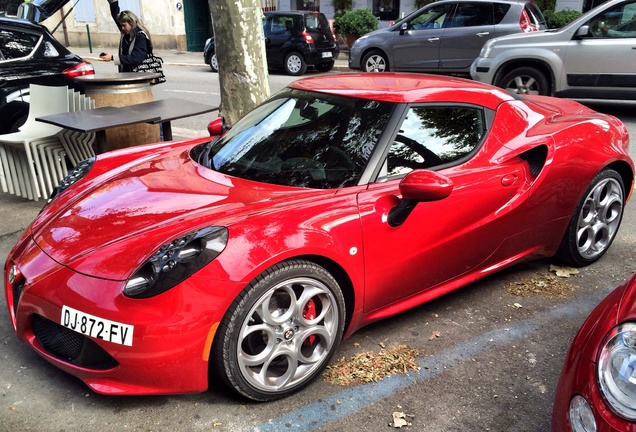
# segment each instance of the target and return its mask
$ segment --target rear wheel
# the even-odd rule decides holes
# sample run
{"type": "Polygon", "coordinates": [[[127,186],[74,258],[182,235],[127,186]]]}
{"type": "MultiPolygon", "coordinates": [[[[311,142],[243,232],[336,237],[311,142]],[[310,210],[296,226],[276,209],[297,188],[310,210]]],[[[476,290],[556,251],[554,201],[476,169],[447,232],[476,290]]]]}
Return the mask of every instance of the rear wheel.
{"type": "Polygon", "coordinates": [[[537,69],[530,67],[521,67],[511,71],[498,81],[497,86],[518,94],[549,95],[549,86],[547,78],[537,69]]]}
{"type": "Polygon", "coordinates": [[[625,202],[625,191],[622,179],[618,173],[611,169],[605,169],[598,174],[589,185],[572,218],[557,253],[557,258],[568,265],[583,266],[591,264],[600,258],[609,248],[618,231],[622,218],[625,202]]]}
{"type": "Polygon", "coordinates": [[[335,279],[323,268],[309,261],[295,260],[278,264],[257,277],[237,298],[227,312],[217,331],[213,348],[213,358],[215,368],[227,384],[239,393],[253,400],[266,401],[284,397],[302,388],[319,375],[329,362],[343,335],[345,306],[343,295],[335,279]]]}
{"type": "Polygon", "coordinates": [[[307,65],[302,55],[296,52],[292,52],[286,56],[284,65],[286,73],[293,76],[299,76],[304,74],[307,69],[307,65]]]}
{"type": "Polygon", "coordinates": [[[327,72],[331,70],[334,66],[335,62],[333,61],[328,61],[330,62],[319,63],[314,65],[317,71],[322,72],[327,72]]]}
{"type": "Polygon", "coordinates": [[[388,72],[389,68],[388,61],[385,55],[381,52],[376,50],[371,52],[364,56],[362,63],[362,70],[365,72],[388,72]]]}

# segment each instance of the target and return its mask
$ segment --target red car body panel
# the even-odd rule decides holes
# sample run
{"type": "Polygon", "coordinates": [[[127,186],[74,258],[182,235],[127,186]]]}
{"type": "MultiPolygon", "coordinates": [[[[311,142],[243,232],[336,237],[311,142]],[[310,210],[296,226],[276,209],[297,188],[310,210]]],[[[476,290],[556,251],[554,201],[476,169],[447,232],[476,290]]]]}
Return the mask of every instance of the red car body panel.
{"type": "Polygon", "coordinates": [[[594,414],[598,432],[631,432],[636,431],[636,424],[621,417],[613,411],[600,392],[598,380],[597,363],[602,346],[608,334],[613,328],[622,323],[636,321],[636,275],[622,284],[608,295],[592,312],[585,321],[575,338],[569,350],[557,385],[553,409],[552,428],[554,432],[567,432],[571,431],[569,423],[569,404],[573,396],[580,395],[584,397],[590,406],[594,414]]]}
{"type": "Polygon", "coordinates": [[[401,226],[395,228],[386,223],[388,211],[400,201],[400,179],[336,189],[306,189],[253,182],[212,171],[192,160],[189,151],[210,138],[149,145],[100,155],[87,176],[52,201],[25,232],[7,258],[5,266],[5,291],[11,317],[18,337],[55,365],[85,381],[96,392],[108,394],[141,394],[193,392],[207,389],[208,358],[217,326],[236,297],[257,276],[274,265],[293,257],[316,261],[335,275],[347,301],[345,337],[374,321],[414,307],[519,261],[554,255],[586,186],[603,167],[616,166],[633,175],[634,166],[627,153],[627,130],[617,119],[596,113],[574,102],[540,98],[521,101],[497,88],[453,78],[402,74],[354,74],[324,76],[295,81],[291,88],[409,104],[460,102],[484,107],[495,112],[489,131],[479,149],[466,162],[437,171],[452,183],[452,193],[444,199],[419,203],[401,226]],[[155,297],[134,300],[122,294],[126,281],[161,245],[191,231],[210,226],[226,226],[230,235],[223,253],[179,285],[155,297]],[[31,327],[34,313],[59,324],[64,306],[135,327],[131,346],[98,339],[93,341],[118,361],[115,367],[99,370],[79,367],[49,354],[38,342],[31,327]],[[20,298],[16,317],[8,272],[14,264],[27,284],[20,298]],[[538,149],[545,154],[545,162],[537,173],[524,155],[538,149]]]}

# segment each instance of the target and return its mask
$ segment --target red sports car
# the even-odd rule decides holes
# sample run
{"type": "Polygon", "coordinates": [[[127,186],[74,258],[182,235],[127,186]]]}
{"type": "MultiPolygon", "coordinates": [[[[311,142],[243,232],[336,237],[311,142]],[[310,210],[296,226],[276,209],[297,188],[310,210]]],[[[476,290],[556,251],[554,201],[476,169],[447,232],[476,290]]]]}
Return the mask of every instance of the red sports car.
{"type": "Polygon", "coordinates": [[[603,432],[636,431],[636,275],[616,289],[598,305],[586,320],[574,340],[567,355],[557,388],[553,410],[552,427],[553,432],[603,432]]]}
{"type": "Polygon", "coordinates": [[[339,74],[295,81],[222,133],[220,118],[209,125],[212,137],[148,145],[104,154],[80,164],[60,187],[8,256],[5,266],[5,286],[9,312],[18,337],[50,362],[83,380],[94,391],[105,394],[149,394],[205,391],[208,387],[208,372],[215,371],[232,389],[253,400],[273,400],[304,387],[323,370],[342,339],[365,325],[416,306],[518,262],[556,255],[568,264],[580,266],[594,262],[607,251],[618,230],[634,177],[634,165],[628,154],[628,133],[619,119],[593,111],[573,101],[512,95],[492,86],[450,77],[388,73],[384,74],[339,74]]]}

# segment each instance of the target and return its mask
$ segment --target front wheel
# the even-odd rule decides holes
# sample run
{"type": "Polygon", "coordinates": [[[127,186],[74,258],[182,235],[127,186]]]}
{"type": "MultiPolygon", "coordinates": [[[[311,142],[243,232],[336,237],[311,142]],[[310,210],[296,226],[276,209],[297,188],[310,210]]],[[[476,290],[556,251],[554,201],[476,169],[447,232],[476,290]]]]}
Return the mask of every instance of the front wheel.
{"type": "Polygon", "coordinates": [[[557,258],[566,264],[574,266],[583,266],[591,264],[600,258],[609,248],[618,231],[622,218],[625,202],[625,188],[621,177],[615,170],[605,169],[598,174],[590,184],[571,219],[557,254],[557,258]]]}
{"type": "Polygon", "coordinates": [[[286,56],[284,65],[286,73],[293,76],[299,76],[304,74],[307,69],[307,65],[302,55],[296,52],[292,52],[286,56]]]}
{"type": "Polygon", "coordinates": [[[336,280],[323,268],[309,261],[295,260],[281,263],[263,273],[247,286],[232,304],[218,328],[213,347],[213,359],[222,379],[237,392],[253,400],[268,401],[284,397],[302,388],[319,375],[328,363],[342,338],[345,312],[344,298],[336,280]]]}
{"type": "Polygon", "coordinates": [[[547,78],[537,69],[530,67],[522,67],[513,70],[505,75],[503,78],[498,81],[497,86],[505,89],[511,92],[519,94],[549,95],[549,86],[547,78]]]}
{"type": "Polygon", "coordinates": [[[362,70],[365,72],[388,72],[389,68],[388,61],[386,57],[382,52],[378,51],[373,51],[364,56],[362,63],[362,70]]]}

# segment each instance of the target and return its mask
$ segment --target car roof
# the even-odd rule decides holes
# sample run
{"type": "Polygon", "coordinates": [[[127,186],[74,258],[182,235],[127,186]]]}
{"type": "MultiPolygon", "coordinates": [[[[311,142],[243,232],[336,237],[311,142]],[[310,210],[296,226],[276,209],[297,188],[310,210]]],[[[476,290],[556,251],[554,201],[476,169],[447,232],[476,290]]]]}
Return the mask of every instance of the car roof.
{"type": "Polygon", "coordinates": [[[5,26],[11,26],[15,28],[21,28],[26,30],[37,31],[41,31],[42,26],[38,24],[28,20],[18,18],[10,17],[0,17],[0,25],[5,26]]]}
{"type": "Polygon", "coordinates": [[[295,89],[340,95],[388,102],[405,103],[437,102],[442,103],[474,103],[494,110],[502,102],[514,100],[514,96],[502,89],[482,83],[460,78],[425,74],[403,73],[345,73],[338,74],[314,76],[292,82],[289,87],[295,89]]]}

